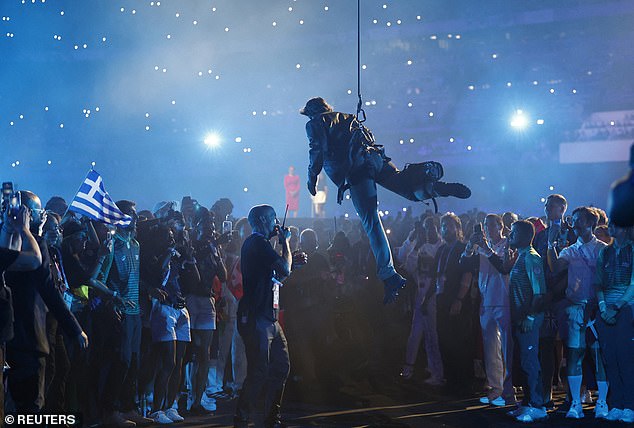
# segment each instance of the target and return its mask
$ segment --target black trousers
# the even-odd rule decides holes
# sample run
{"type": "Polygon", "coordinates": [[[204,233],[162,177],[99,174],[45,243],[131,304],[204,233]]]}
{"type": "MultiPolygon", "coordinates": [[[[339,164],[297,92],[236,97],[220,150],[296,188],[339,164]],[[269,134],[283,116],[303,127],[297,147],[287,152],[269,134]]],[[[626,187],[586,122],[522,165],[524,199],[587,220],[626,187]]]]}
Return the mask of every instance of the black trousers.
{"type": "Polygon", "coordinates": [[[7,361],[10,367],[7,383],[9,392],[15,405],[15,411],[18,413],[41,413],[44,403],[44,391],[46,359],[45,355],[35,351],[29,351],[17,350],[9,347],[7,350],[7,361]]]}
{"type": "Polygon", "coordinates": [[[264,419],[270,421],[278,418],[286,381],[290,371],[290,364],[286,338],[282,329],[277,321],[273,322],[259,318],[253,327],[247,330],[241,329],[240,333],[244,341],[247,360],[247,375],[240,394],[236,411],[236,418],[243,420],[247,420],[251,412],[255,415],[256,426],[261,425],[260,414],[262,407],[258,412],[258,403],[261,393],[265,391],[264,414],[264,419]]]}

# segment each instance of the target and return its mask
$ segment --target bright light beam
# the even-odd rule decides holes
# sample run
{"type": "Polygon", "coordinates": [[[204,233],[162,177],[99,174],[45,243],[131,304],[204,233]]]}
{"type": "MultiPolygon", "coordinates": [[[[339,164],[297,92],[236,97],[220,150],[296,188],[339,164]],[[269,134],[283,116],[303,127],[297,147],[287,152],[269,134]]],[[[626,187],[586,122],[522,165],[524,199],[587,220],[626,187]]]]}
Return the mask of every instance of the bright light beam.
{"type": "Polygon", "coordinates": [[[529,124],[529,118],[524,114],[522,110],[516,110],[516,111],[512,118],[511,117],[510,126],[513,128],[519,131],[524,130],[529,124]]]}
{"type": "Polygon", "coordinates": [[[210,148],[215,148],[219,146],[221,142],[221,138],[219,134],[215,133],[210,133],[205,136],[204,140],[204,144],[210,148]]]}

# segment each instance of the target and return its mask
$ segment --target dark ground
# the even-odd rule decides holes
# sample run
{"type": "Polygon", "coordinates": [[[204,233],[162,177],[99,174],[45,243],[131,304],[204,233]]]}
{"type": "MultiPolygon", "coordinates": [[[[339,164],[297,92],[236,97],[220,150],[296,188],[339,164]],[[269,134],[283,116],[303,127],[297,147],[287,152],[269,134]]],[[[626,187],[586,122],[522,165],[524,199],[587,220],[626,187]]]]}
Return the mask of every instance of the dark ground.
{"type": "MultiPolygon", "coordinates": [[[[338,392],[322,400],[322,404],[310,404],[298,401],[299,391],[290,386],[283,408],[283,415],[288,428],[305,427],[349,428],[376,427],[394,428],[407,427],[468,427],[479,428],[494,427],[498,428],[515,427],[524,425],[505,415],[513,407],[495,408],[480,404],[478,400],[479,395],[466,398],[457,398],[446,395],[441,390],[424,387],[419,383],[412,382],[404,383],[396,379],[383,382],[381,392],[376,392],[376,384],[372,388],[369,382],[360,382],[352,387],[343,388],[338,392]],[[374,391],[365,394],[363,390],[374,391]]],[[[235,400],[227,399],[219,399],[217,413],[208,416],[186,417],[186,421],[177,425],[189,427],[232,427],[232,416],[235,406],[235,400]]],[[[584,405],[586,417],[581,420],[567,420],[564,413],[551,411],[547,421],[528,425],[536,427],[595,427],[626,426],[622,424],[595,420],[593,412],[594,405],[584,405]]],[[[557,405],[562,404],[565,395],[558,392],[554,398],[557,405]]]]}

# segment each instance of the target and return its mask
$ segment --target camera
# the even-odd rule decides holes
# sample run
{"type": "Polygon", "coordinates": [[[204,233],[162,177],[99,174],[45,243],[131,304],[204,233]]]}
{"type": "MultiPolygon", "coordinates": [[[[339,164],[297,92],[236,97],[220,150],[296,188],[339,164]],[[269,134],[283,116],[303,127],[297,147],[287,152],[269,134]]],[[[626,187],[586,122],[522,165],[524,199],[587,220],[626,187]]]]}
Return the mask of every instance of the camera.
{"type": "Polygon", "coordinates": [[[20,192],[14,191],[14,187],[12,182],[2,182],[2,212],[8,209],[8,216],[12,218],[17,218],[20,209],[21,203],[21,197],[20,192]]]}

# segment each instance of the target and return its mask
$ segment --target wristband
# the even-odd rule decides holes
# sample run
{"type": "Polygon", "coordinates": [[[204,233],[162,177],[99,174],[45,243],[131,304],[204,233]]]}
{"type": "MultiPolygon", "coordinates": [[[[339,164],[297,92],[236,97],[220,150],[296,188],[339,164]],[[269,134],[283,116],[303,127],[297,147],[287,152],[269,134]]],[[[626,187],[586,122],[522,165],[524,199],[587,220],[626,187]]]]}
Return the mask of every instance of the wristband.
{"type": "Polygon", "coordinates": [[[526,318],[531,321],[534,321],[535,319],[534,317],[530,315],[526,315],[526,318]]]}

